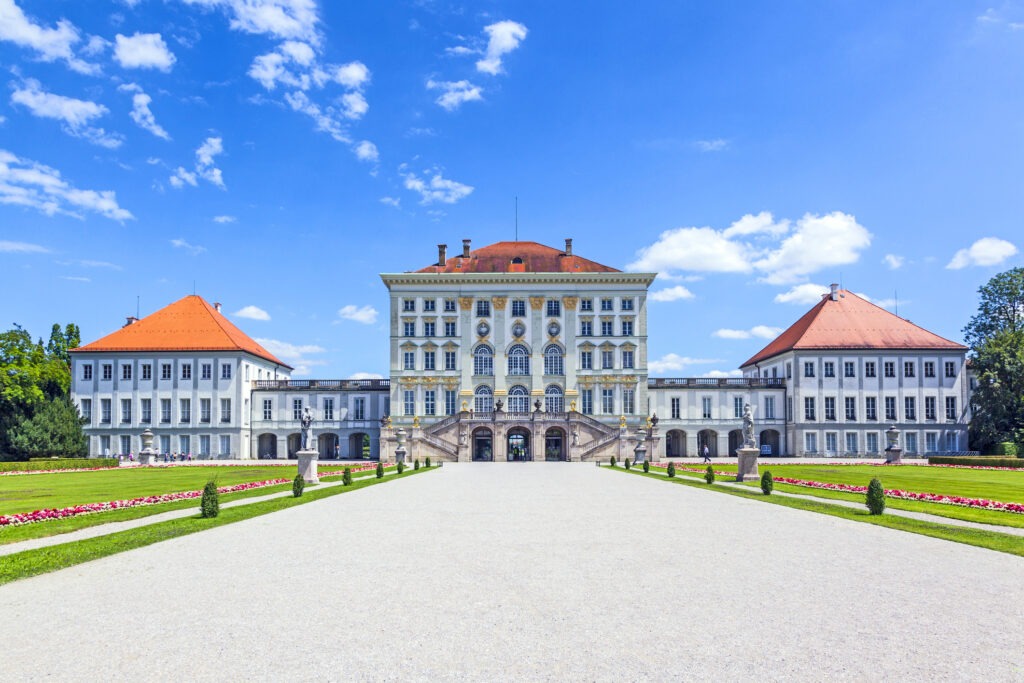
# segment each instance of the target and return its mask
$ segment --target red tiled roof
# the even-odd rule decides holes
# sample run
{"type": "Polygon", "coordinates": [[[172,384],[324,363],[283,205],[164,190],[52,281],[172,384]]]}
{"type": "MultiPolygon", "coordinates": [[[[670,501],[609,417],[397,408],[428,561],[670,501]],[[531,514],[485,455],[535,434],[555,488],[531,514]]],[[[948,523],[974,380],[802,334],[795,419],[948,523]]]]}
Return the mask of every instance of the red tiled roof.
{"type": "Polygon", "coordinates": [[[243,351],[285,367],[290,368],[243,332],[212,306],[199,296],[190,295],[159,310],[96,341],[72,350],[78,352],[134,351],[243,351]]]}
{"type": "Polygon", "coordinates": [[[967,347],[932,333],[846,290],[839,290],[837,300],[833,301],[830,294],[825,294],[820,302],[758,353],[741,365],[742,368],[792,350],[809,349],[899,349],[965,351],[967,347]]]}
{"type": "Polygon", "coordinates": [[[622,272],[616,269],[573,255],[568,255],[563,251],[534,242],[524,241],[504,241],[471,251],[468,258],[458,255],[447,259],[443,268],[436,263],[416,271],[420,273],[485,273],[516,272],[546,273],[555,272],[575,273],[596,272],[622,272]],[[513,259],[521,259],[523,263],[513,263],[513,259]]]}

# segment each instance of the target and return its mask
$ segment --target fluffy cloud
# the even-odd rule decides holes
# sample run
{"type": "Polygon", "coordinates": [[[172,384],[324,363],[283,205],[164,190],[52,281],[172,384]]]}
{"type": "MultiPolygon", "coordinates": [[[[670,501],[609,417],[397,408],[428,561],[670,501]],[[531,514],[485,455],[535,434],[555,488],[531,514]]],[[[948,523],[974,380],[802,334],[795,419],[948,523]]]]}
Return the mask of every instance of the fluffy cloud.
{"type": "Polygon", "coordinates": [[[354,380],[377,379],[383,379],[383,375],[377,373],[365,372],[356,372],[351,374],[348,378],[354,380]]]}
{"type": "Polygon", "coordinates": [[[894,270],[901,268],[905,262],[905,257],[893,254],[886,254],[883,259],[883,262],[889,269],[894,270]]]}
{"type": "Polygon", "coordinates": [[[197,178],[200,177],[222,189],[226,189],[223,179],[222,171],[215,164],[215,157],[223,153],[222,137],[210,137],[205,140],[196,151],[196,160],[194,171],[189,171],[180,165],[168,179],[172,186],[179,189],[183,188],[186,184],[194,187],[198,185],[197,178]]]}
{"type": "Polygon", "coordinates": [[[434,101],[449,112],[459,108],[465,102],[482,100],[482,89],[467,80],[454,81],[435,81],[431,79],[427,81],[426,86],[428,90],[440,90],[442,94],[434,101]]]}
{"type": "Polygon", "coordinates": [[[40,245],[22,242],[0,240],[0,253],[49,253],[50,250],[40,245]]]}
{"type": "Polygon", "coordinates": [[[723,151],[728,148],[730,143],[728,139],[716,138],[714,139],[700,140],[694,141],[694,146],[699,150],[703,152],[712,152],[723,151]]]}
{"type": "Polygon", "coordinates": [[[380,198],[379,201],[384,204],[396,208],[400,208],[400,199],[395,197],[386,196],[380,198]]]}
{"type": "Polygon", "coordinates": [[[322,108],[311,100],[304,92],[296,91],[285,95],[285,100],[294,111],[306,114],[315,121],[317,130],[328,133],[331,137],[340,142],[350,143],[351,139],[348,134],[345,126],[341,120],[341,114],[333,107],[322,108]]]}
{"type": "Polygon", "coordinates": [[[757,215],[746,215],[722,231],[707,227],[682,227],[663,232],[655,243],[640,250],[635,261],[628,266],[630,270],[674,273],[678,271],[759,273],[761,281],[773,284],[797,283],[821,269],[857,262],[861,252],[870,245],[871,235],[852,215],[835,212],[822,216],[807,214],[793,224],[787,220],[776,221],[768,211],[757,215]]]}
{"type": "Polygon", "coordinates": [[[987,266],[998,265],[1010,257],[1018,253],[1017,246],[1007,241],[992,237],[985,237],[974,242],[970,247],[958,250],[945,268],[950,269],[962,269],[969,266],[987,266]]]}
{"type": "Polygon", "coordinates": [[[264,338],[257,338],[254,340],[270,352],[293,366],[293,376],[307,376],[311,374],[312,367],[325,365],[326,361],[319,359],[309,358],[309,354],[316,354],[325,352],[325,348],[315,345],[298,345],[274,339],[264,338]]]}
{"type": "Polygon", "coordinates": [[[774,339],[784,330],[781,328],[762,325],[758,325],[748,330],[738,329],[730,329],[726,328],[717,330],[711,334],[712,336],[724,339],[749,339],[753,337],[767,339],[774,339]]]}
{"type": "Polygon", "coordinates": [[[364,140],[357,144],[354,148],[357,159],[363,161],[376,162],[379,158],[379,152],[375,144],[369,141],[364,140]]]}
{"type": "Polygon", "coordinates": [[[15,85],[11,97],[11,102],[26,108],[33,116],[55,120],[62,122],[62,130],[71,136],[84,139],[94,144],[109,148],[118,148],[123,141],[120,135],[107,133],[104,129],[89,125],[92,121],[106,115],[109,110],[104,106],[91,101],[81,100],[44,91],[39,81],[27,78],[22,84],[15,85]]]}
{"type": "Polygon", "coordinates": [[[140,127],[156,136],[169,141],[170,136],[165,129],[156,122],[155,117],[149,107],[153,99],[136,84],[132,83],[119,86],[119,91],[133,93],[133,109],[130,115],[133,121],[140,127]]]}
{"type": "Polygon", "coordinates": [[[100,68],[75,56],[73,46],[80,41],[80,33],[72,23],[64,19],[58,21],[55,28],[44,27],[30,20],[13,0],[0,0],[0,39],[33,50],[42,61],[50,62],[62,60],[74,71],[85,74],[97,74],[100,68]]]}
{"type": "Polygon", "coordinates": [[[370,305],[366,305],[361,307],[349,304],[339,309],[338,313],[339,317],[346,320],[351,320],[363,324],[372,324],[376,322],[378,315],[378,311],[370,305]]]}
{"type": "Polygon", "coordinates": [[[484,30],[488,36],[488,42],[484,58],[476,62],[477,71],[495,75],[502,71],[502,57],[517,48],[522,40],[527,36],[527,28],[522,24],[512,21],[502,21],[486,26],[484,30]]]}
{"type": "Polygon", "coordinates": [[[261,321],[267,321],[272,320],[268,312],[254,305],[249,305],[244,307],[232,314],[237,317],[261,321]]]}
{"type": "Polygon", "coordinates": [[[429,180],[420,179],[414,172],[403,173],[405,188],[420,194],[421,199],[420,204],[426,205],[436,202],[448,204],[453,204],[464,198],[473,192],[474,187],[443,178],[440,172],[435,172],[429,180]]]}
{"type": "Polygon", "coordinates": [[[225,224],[237,222],[237,218],[235,216],[227,215],[220,215],[213,217],[213,221],[220,224],[225,224]]]}
{"type": "Polygon", "coordinates": [[[185,240],[180,238],[170,240],[173,247],[185,250],[193,255],[197,255],[206,251],[206,247],[191,244],[185,240]]]}
{"type": "Polygon", "coordinates": [[[315,44],[319,44],[317,6],[315,0],[183,0],[186,4],[221,9],[229,15],[231,29],[252,34],[265,35],[282,40],[301,40],[315,44]]]}
{"type": "Polygon", "coordinates": [[[654,292],[649,295],[649,299],[653,301],[664,302],[668,302],[672,301],[690,299],[694,298],[694,294],[684,286],[679,285],[670,288],[664,289],[654,292]]]}
{"type": "Polygon", "coordinates": [[[115,192],[107,191],[81,190],[66,182],[57,170],[30,160],[21,158],[0,148],[0,204],[14,205],[33,208],[47,215],[62,214],[81,218],[84,211],[94,212],[114,220],[122,221],[135,218],[132,214],[118,205],[115,192]]]}
{"type": "Polygon", "coordinates": [[[663,356],[659,359],[649,361],[648,368],[651,373],[662,373],[670,371],[678,371],[688,366],[721,362],[720,360],[714,359],[704,359],[680,356],[674,353],[670,353],[663,356]]]}
{"type": "Polygon", "coordinates": [[[164,72],[169,72],[176,60],[159,33],[144,34],[136,33],[130,37],[119,34],[115,35],[114,58],[123,68],[157,69],[164,72]]]}
{"type": "Polygon", "coordinates": [[[720,370],[713,370],[702,374],[701,377],[722,379],[742,377],[742,371],[737,369],[733,370],[724,371],[720,370]]]}
{"type": "Polygon", "coordinates": [[[809,283],[804,283],[793,287],[786,292],[780,293],[773,298],[776,303],[785,303],[801,305],[813,304],[819,302],[822,295],[831,291],[828,286],[809,283]]]}

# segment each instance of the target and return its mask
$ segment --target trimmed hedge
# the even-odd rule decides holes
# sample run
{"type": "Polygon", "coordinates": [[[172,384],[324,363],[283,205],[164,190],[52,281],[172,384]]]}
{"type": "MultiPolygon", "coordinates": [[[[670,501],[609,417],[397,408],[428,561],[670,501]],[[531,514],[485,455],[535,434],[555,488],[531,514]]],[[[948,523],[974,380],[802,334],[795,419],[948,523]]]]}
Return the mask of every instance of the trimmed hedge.
{"type": "Polygon", "coordinates": [[[1024,458],[1016,457],[971,457],[949,456],[934,456],[928,458],[928,463],[935,465],[955,465],[997,467],[1024,468],[1024,458]]]}
{"type": "Polygon", "coordinates": [[[993,455],[1000,456],[1019,456],[1020,454],[1017,443],[1010,441],[1012,442],[1003,442],[996,444],[993,450],[993,455]]]}
{"type": "Polygon", "coordinates": [[[74,469],[94,469],[116,468],[120,465],[116,458],[66,458],[56,459],[42,458],[28,461],[0,462],[0,471],[24,471],[74,469]]]}

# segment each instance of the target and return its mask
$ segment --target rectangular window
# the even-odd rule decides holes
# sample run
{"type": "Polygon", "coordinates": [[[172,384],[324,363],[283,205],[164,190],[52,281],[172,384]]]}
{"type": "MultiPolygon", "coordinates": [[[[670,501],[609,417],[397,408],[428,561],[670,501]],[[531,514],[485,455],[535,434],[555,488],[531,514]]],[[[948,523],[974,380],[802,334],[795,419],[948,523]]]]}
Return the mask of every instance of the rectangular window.
{"type": "Polygon", "coordinates": [[[152,399],[146,398],[141,399],[141,423],[151,423],[152,419],[152,399]]]}
{"type": "Polygon", "coordinates": [[[946,451],[951,452],[955,452],[959,450],[958,443],[958,436],[957,432],[951,431],[946,432],[946,451]]]}
{"type": "Polygon", "coordinates": [[[904,377],[909,378],[915,377],[915,365],[913,361],[904,362],[904,377]]]}
{"type": "Polygon", "coordinates": [[[161,417],[161,423],[171,423],[171,399],[160,399],[161,417]]]}
{"type": "Polygon", "coordinates": [[[201,380],[210,380],[212,377],[212,364],[208,363],[203,363],[201,366],[201,380]]]}
{"type": "Polygon", "coordinates": [[[935,363],[931,361],[925,361],[923,369],[925,378],[935,378],[935,363]]]}
{"type": "Polygon", "coordinates": [[[147,363],[141,366],[141,379],[147,381],[152,380],[152,365],[147,363]]]}
{"type": "Polygon", "coordinates": [[[635,390],[630,388],[626,389],[623,389],[623,414],[627,415],[631,415],[635,413],[635,390]]]}
{"type": "Polygon", "coordinates": [[[937,405],[936,397],[932,396],[925,396],[925,420],[936,420],[937,416],[937,412],[936,403],[937,405]]]}
{"type": "Polygon", "coordinates": [[[293,399],[293,420],[298,421],[302,419],[303,413],[303,399],[293,399]]]}
{"type": "Polygon", "coordinates": [[[581,361],[580,365],[582,370],[593,370],[593,351],[581,351],[581,361]]]}
{"type": "Polygon", "coordinates": [[[601,390],[602,400],[602,413],[608,415],[614,414],[614,389],[605,388],[601,390]]]}
{"type": "Polygon", "coordinates": [[[222,435],[219,437],[220,447],[220,455],[225,456],[230,455],[231,451],[231,435],[222,435]]]}
{"type": "Polygon", "coordinates": [[[444,337],[453,337],[457,336],[456,325],[456,321],[445,321],[444,324],[444,337]]]}
{"type": "Polygon", "coordinates": [[[844,378],[851,378],[855,377],[855,363],[848,361],[844,363],[844,378]]]}
{"type": "Polygon", "coordinates": [[[886,361],[884,364],[884,377],[889,378],[895,378],[895,362],[890,361],[886,361]]]}
{"type": "Polygon", "coordinates": [[[671,419],[680,419],[681,409],[681,400],[677,397],[670,398],[671,419]]]}
{"type": "Polygon", "coordinates": [[[594,413],[593,398],[593,389],[583,389],[581,392],[581,396],[582,410],[583,414],[590,415],[594,413]]]}
{"type": "Polygon", "coordinates": [[[622,367],[625,369],[634,369],[634,352],[631,350],[622,350],[622,367]]]}
{"type": "Polygon", "coordinates": [[[877,398],[870,396],[865,398],[865,419],[871,421],[877,420],[877,398]]]}
{"type": "Polygon", "coordinates": [[[93,377],[93,365],[82,365],[82,381],[91,381],[93,377]]]}
{"type": "Polygon", "coordinates": [[[738,419],[742,418],[743,414],[744,400],[742,397],[734,397],[734,418],[738,419]]]}
{"type": "Polygon", "coordinates": [[[872,361],[867,361],[869,362],[865,362],[864,369],[864,373],[865,377],[872,378],[876,377],[876,363],[872,361]]]}
{"type": "Polygon", "coordinates": [[[121,369],[122,369],[122,373],[121,380],[132,380],[132,366],[129,364],[122,364],[121,369]]]}
{"type": "Polygon", "coordinates": [[[172,364],[166,363],[161,365],[161,380],[172,380],[172,364]]]}
{"type": "Polygon", "coordinates": [[[92,399],[81,399],[80,404],[80,411],[81,415],[87,424],[92,422],[92,399]]]}
{"type": "Polygon", "coordinates": [[[490,301],[484,300],[478,300],[476,303],[476,315],[479,317],[490,317],[490,301]]]}
{"type": "Polygon", "coordinates": [[[436,390],[424,390],[424,415],[432,416],[436,414],[436,390]]]}
{"type": "Polygon", "coordinates": [[[403,299],[403,312],[415,312],[416,308],[416,303],[415,299],[403,299]]]}
{"type": "Polygon", "coordinates": [[[848,421],[856,421],[856,399],[853,397],[844,397],[845,415],[845,419],[848,421]]]}
{"type": "Polygon", "coordinates": [[[262,408],[263,420],[269,421],[273,419],[273,403],[272,399],[263,399],[262,408]]]}
{"type": "Polygon", "coordinates": [[[794,420],[793,397],[789,396],[791,397],[787,397],[786,404],[786,419],[791,422],[794,420]]]}
{"type": "Polygon", "coordinates": [[[804,400],[805,415],[804,419],[807,421],[813,421],[816,419],[815,414],[815,397],[805,397],[804,400]]]}
{"type": "Polygon", "coordinates": [[[702,397],[702,419],[712,419],[712,401],[711,397],[704,396],[706,397],[702,397]]]}
{"type": "Polygon", "coordinates": [[[788,362],[786,364],[786,379],[791,379],[792,377],[792,363],[788,362]]]}
{"type": "Polygon", "coordinates": [[[915,397],[905,397],[905,420],[910,421],[916,420],[916,404],[915,397]]]}
{"type": "Polygon", "coordinates": [[[937,451],[937,445],[938,437],[937,433],[933,432],[925,432],[925,449],[926,453],[933,453],[937,451]]]}
{"type": "Polygon", "coordinates": [[[415,394],[414,390],[403,390],[403,403],[404,415],[409,416],[413,416],[415,413],[415,394]]]}
{"type": "Polygon", "coordinates": [[[190,437],[186,435],[181,435],[183,436],[179,436],[179,452],[183,454],[191,454],[190,437]]]}
{"type": "Polygon", "coordinates": [[[104,435],[100,437],[100,447],[101,453],[105,456],[110,456],[110,441],[111,437],[108,435],[104,435]]]}
{"type": "Polygon", "coordinates": [[[456,303],[455,299],[444,299],[444,312],[456,312],[456,303]]]}
{"type": "Polygon", "coordinates": [[[957,418],[956,396],[947,396],[945,399],[945,409],[946,419],[949,421],[955,421],[957,418]]]}
{"type": "Polygon", "coordinates": [[[203,457],[208,457],[210,454],[210,435],[201,435],[199,438],[199,455],[203,457]]]}
{"type": "Polygon", "coordinates": [[[457,392],[454,390],[444,390],[445,414],[450,416],[456,414],[456,408],[457,392]]]}
{"type": "Polygon", "coordinates": [[[629,320],[623,320],[621,323],[621,330],[622,336],[633,336],[633,321],[629,320]]]}
{"type": "Polygon", "coordinates": [[[432,312],[436,311],[436,301],[433,299],[426,299],[423,303],[423,310],[426,312],[432,312]]]}
{"type": "Polygon", "coordinates": [[[835,377],[835,366],[834,362],[826,361],[823,365],[823,376],[827,378],[831,378],[835,377]]]}
{"type": "Polygon", "coordinates": [[[579,310],[582,312],[590,311],[591,313],[593,310],[593,300],[588,298],[580,300],[580,306],[579,310]]]}
{"type": "Polygon", "coordinates": [[[131,399],[121,399],[121,423],[130,424],[132,420],[132,403],[131,399]]]}
{"type": "Polygon", "coordinates": [[[191,399],[179,399],[179,421],[182,423],[191,423],[191,399]]]}
{"type": "Polygon", "coordinates": [[[181,367],[181,380],[191,380],[192,376],[192,368],[191,364],[183,364],[181,367]]]}
{"type": "Polygon", "coordinates": [[[593,322],[588,320],[580,322],[580,336],[588,337],[593,335],[593,322]]]}
{"type": "Polygon", "coordinates": [[[851,454],[856,454],[858,451],[858,437],[857,433],[848,432],[845,437],[846,441],[846,453],[851,454]]]}
{"type": "Polygon", "coordinates": [[[547,300],[546,305],[546,313],[548,317],[560,317],[561,313],[561,305],[560,301],[556,300],[547,300]]]}
{"type": "Polygon", "coordinates": [[[353,402],[353,420],[366,420],[366,399],[363,397],[356,397],[353,402]]]}
{"type": "Polygon", "coordinates": [[[222,363],[220,366],[222,380],[230,380],[232,376],[232,366],[227,363],[222,363]]]}
{"type": "Polygon", "coordinates": [[[403,354],[403,370],[415,370],[415,351],[404,351],[403,354]]]}
{"type": "Polygon", "coordinates": [[[630,311],[634,310],[634,299],[630,298],[622,298],[621,301],[621,311],[630,311]]]}
{"type": "Polygon", "coordinates": [[[404,321],[403,324],[403,336],[408,337],[415,337],[415,321],[404,321]]]}
{"type": "Polygon", "coordinates": [[[825,420],[830,421],[836,420],[836,412],[835,403],[836,405],[835,397],[824,397],[824,414],[825,420]]]}
{"type": "Polygon", "coordinates": [[[122,435],[119,437],[121,454],[129,454],[131,451],[131,437],[128,435],[122,435]]]}
{"type": "Polygon", "coordinates": [[[424,321],[424,330],[423,337],[434,337],[436,333],[436,322],[424,321]]]}
{"type": "Polygon", "coordinates": [[[322,419],[326,421],[334,421],[334,397],[324,397],[322,405],[322,419]]]}
{"type": "Polygon", "coordinates": [[[200,399],[200,422],[205,423],[211,422],[211,400],[207,398],[200,399]]]}
{"type": "Polygon", "coordinates": [[[825,437],[825,448],[827,453],[836,453],[838,449],[838,435],[834,432],[826,432],[825,437]]]}
{"type": "Polygon", "coordinates": [[[614,311],[613,303],[613,299],[609,298],[601,298],[601,311],[614,311]]]}
{"type": "Polygon", "coordinates": [[[108,381],[112,379],[112,364],[102,364],[102,380],[108,381]]]}
{"type": "Polygon", "coordinates": [[[905,436],[906,453],[911,454],[916,454],[918,451],[918,444],[917,433],[912,433],[908,432],[905,436]]]}
{"type": "MultiPolygon", "coordinates": [[[[232,418],[231,402],[231,398],[222,398],[220,401],[220,423],[230,423],[232,418]]],[[[332,400],[331,398],[326,400],[332,400]]],[[[325,419],[331,419],[330,417],[325,419]]]]}
{"type": "Polygon", "coordinates": [[[764,399],[764,419],[775,419],[775,397],[771,396],[766,396],[764,399]]]}
{"type": "Polygon", "coordinates": [[[885,421],[897,421],[896,410],[896,398],[891,396],[887,396],[884,398],[885,410],[885,421]]]}
{"type": "Polygon", "coordinates": [[[613,336],[613,320],[601,320],[601,336],[613,336]]]}
{"type": "Polygon", "coordinates": [[[602,362],[602,369],[613,369],[614,365],[614,352],[610,350],[604,350],[601,352],[602,362]]]}
{"type": "Polygon", "coordinates": [[[453,371],[457,369],[456,362],[456,351],[444,351],[444,369],[448,371],[453,371]]]}
{"type": "Polygon", "coordinates": [[[878,453],[878,435],[874,432],[866,434],[866,449],[868,453],[878,453]]]}
{"type": "Polygon", "coordinates": [[[955,362],[949,361],[944,362],[944,376],[947,378],[956,378],[956,366],[955,362]]]}
{"type": "Polygon", "coordinates": [[[805,433],[805,453],[817,453],[817,433],[805,433]]]}
{"type": "Polygon", "coordinates": [[[428,370],[431,371],[436,370],[436,351],[424,351],[424,370],[428,370]]]}
{"type": "Polygon", "coordinates": [[[101,399],[101,423],[107,424],[111,423],[111,399],[101,399]]]}
{"type": "Polygon", "coordinates": [[[526,300],[513,300],[511,303],[511,315],[514,317],[524,317],[526,314],[526,300]]]}
{"type": "Polygon", "coordinates": [[[804,362],[804,377],[809,378],[815,377],[815,368],[813,362],[804,362]]]}

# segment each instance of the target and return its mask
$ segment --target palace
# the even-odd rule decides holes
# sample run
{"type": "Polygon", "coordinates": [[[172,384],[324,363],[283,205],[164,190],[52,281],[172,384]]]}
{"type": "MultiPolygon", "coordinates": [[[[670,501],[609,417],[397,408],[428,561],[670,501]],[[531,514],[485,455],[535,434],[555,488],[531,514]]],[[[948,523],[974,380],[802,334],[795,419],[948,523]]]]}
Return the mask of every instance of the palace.
{"type": "Polygon", "coordinates": [[[734,455],[740,444],[743,406],[752,405],[763,455],[880,455],[890,424],[902,430],[906,455],[965,450],[969,407],[964,346],[933,334],[835,285],[807,314],[741,366],[741,378],[652,378],[648,376],[647,295],[656,273],[627,273],[575,255],[569,238],[561,250],[533,242],[501,242],[473,250],[469,239],[452,258],[442,243],[435,262],[416,271],[380,275],[390,295],[389,380],[291,380],[291,369],[224,317],[219,306],[190,295],[142,319],[130,318],[121,329],[72,351],[72,396],[84,415],[91,456],[138,452],[142,430],[151,428],[161,453],[190,453],[199,458],[290,458],[299,450],[299,419],[305,407],[312,408],[321,458],[392,460],[400,442],[411,457],[466,461],[692,457],[699,454],[734,455]]]}

